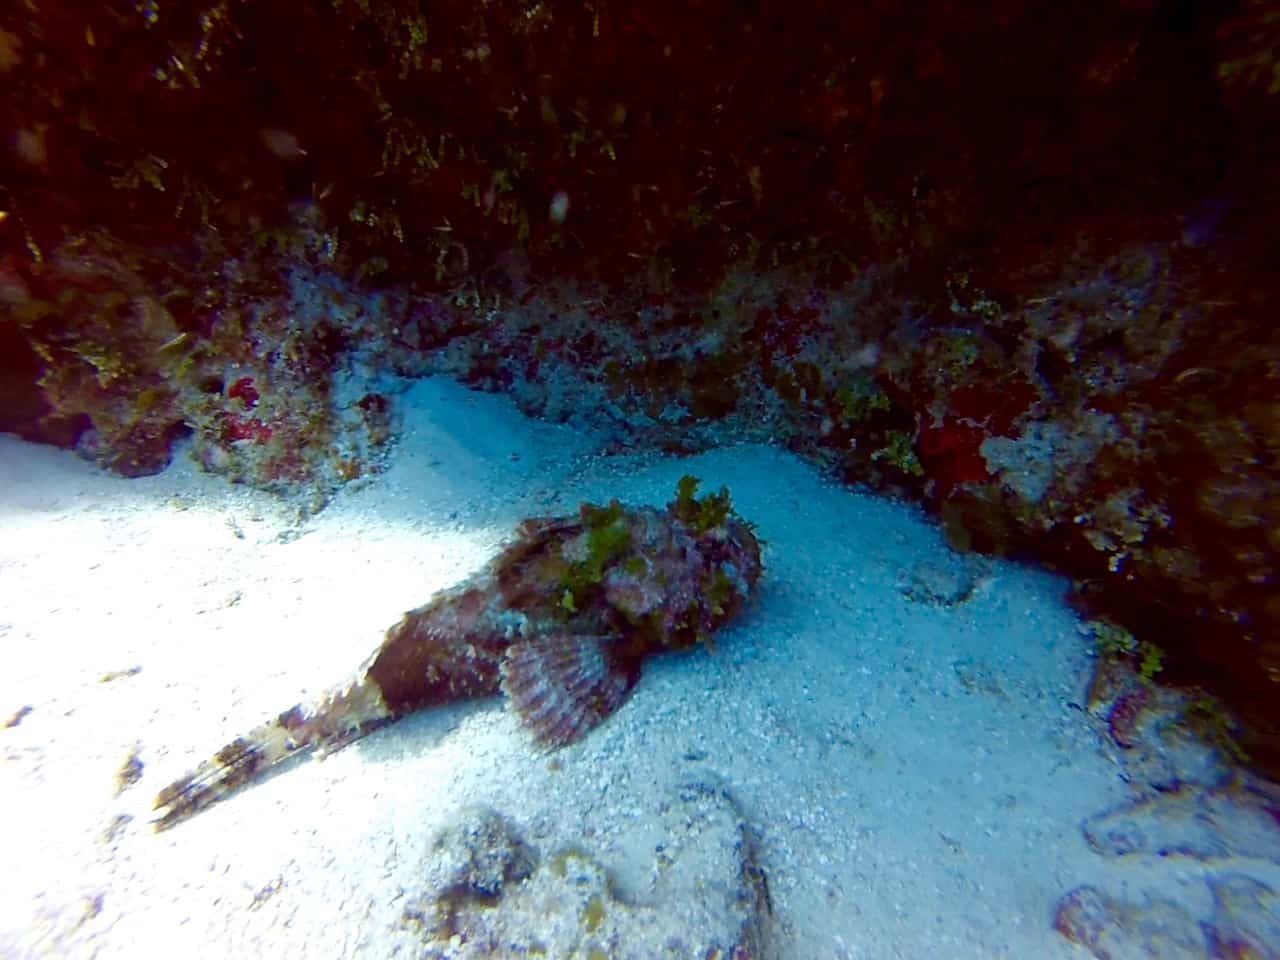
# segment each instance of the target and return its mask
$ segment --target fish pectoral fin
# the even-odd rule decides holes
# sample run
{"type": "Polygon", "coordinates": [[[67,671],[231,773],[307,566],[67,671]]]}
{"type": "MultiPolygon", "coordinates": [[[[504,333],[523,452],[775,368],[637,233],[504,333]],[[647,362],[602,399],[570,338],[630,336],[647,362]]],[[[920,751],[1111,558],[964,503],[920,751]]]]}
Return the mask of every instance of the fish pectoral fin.
{"type": "Polygon", "coordinates": [[[617,655],[615,638],[554,633],[513,644],[506,654],[502,666],[502,686],[517,714],[542,746],[559,747],[573,743],[607,718],[626,700],[638,677],[635,666],[617,655]]]}

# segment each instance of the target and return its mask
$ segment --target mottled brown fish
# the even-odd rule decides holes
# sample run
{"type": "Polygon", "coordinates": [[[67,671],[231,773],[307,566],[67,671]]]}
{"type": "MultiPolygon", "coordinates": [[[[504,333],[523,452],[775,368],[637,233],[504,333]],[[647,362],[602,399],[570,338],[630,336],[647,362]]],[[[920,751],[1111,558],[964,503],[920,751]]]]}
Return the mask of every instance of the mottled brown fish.
{"type": "Polygon", "coordinates": [[[710,643],[713,631],[739,612],[762,574],[760,546],[751,528],[732,508],[727,490],[696,498],[697,478],[684,477],[666,509],[582,505],[577,517],[529,519],[520,524],[515,540],[477,574],[439,594],[394,625],[353,681],[331,691],[310,704],[299,704],[224,747],[194,771],[165,788],[156,798],[156,829],[166,829],[258,779],[282,761],[317,748],[328,753],[412,712],[466,698],[506,693],[515,711],[541,745],[555,747],[575,742],[622,705],[638,678],[642,661],[652,654],[710,643]]]}

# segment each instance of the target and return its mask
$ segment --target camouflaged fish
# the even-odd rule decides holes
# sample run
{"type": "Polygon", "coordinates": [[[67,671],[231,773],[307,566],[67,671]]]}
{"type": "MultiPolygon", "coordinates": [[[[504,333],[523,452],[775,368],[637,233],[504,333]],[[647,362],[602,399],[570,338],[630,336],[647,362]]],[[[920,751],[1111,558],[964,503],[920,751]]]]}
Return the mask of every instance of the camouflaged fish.
{"type": "Polygon", "coordinates": [[[282,762],[316,748],[328,753],[416,710],[503,691],[537,742],[551,748],[573,743],[622,705],[638,678],[641,664],[648,655],[710,643],[713,631],[740,611],[762,573],[760,546],[750,526],[734,512],[727,490],[697,499],[697,478],[684,477],[666,509],[582,505],[578,516],[524,520],[514,541],[477,574],[439,594],[395,624],[353,680],[308,704],[298,704],[232,743],[157,795],[155,829],[166,829],[260,778],[282,762]]]}

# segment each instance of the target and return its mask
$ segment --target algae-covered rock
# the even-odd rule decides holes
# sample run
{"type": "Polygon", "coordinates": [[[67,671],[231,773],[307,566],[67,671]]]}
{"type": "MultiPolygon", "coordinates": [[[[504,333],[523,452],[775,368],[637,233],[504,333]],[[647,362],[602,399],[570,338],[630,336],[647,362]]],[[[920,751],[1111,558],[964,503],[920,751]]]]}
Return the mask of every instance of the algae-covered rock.
{"type": "Polygon", "coordinates": [[[647,832],[659,834],[658,854],[651,866],[627,871],[648,877],[643,883],[618,884],[602,858],[582,848],[537,854],[522,840],[514,823],[491,809],[468,808],[431,843],[426,854],[424,892],[405,909],[404,922],[419,932],[431,960],[476,960],[495,957],[538,956],[553,960],[646,960],[716,957],[762,960],[773,957],[769,933],[771,915],[766,882],[755,856],[750,830],[727,791],[717,786],[695,782],[681,787],[660,807],[647,832]]]}

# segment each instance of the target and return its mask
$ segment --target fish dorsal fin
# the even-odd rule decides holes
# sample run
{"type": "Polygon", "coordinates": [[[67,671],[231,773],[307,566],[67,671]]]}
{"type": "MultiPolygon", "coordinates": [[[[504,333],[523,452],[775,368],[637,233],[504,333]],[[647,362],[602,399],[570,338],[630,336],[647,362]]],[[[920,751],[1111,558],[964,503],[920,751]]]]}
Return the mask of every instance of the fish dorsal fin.
{"type": "Polygon", "coordinates": [[[507,652],[502,667],[502,687],[510,699],[513,708],[540,744],[550,747],[564,746],[576,741],[608,717],[625,701],[636,681],[638,673],[634,666],[616,654],[617,642],[613,638],[554,633],[515,643],[507,652]]]}

